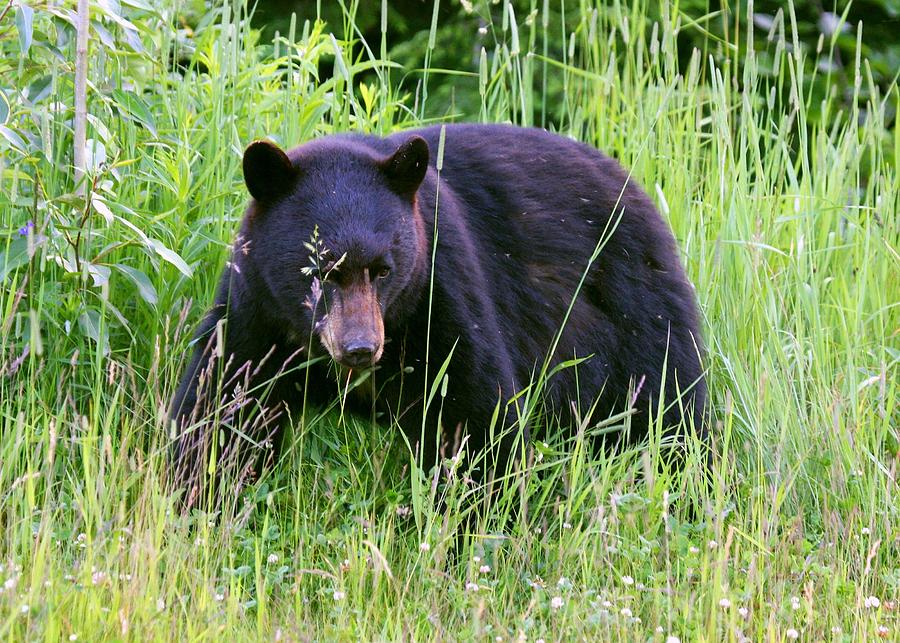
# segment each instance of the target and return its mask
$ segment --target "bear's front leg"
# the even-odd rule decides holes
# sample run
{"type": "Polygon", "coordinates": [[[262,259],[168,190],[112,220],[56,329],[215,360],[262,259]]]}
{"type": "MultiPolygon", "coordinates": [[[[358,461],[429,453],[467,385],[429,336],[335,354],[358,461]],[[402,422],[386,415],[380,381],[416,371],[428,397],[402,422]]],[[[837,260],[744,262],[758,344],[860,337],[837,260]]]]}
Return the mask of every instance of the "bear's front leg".
{"type": "Polygon", "coordinates": [[[273,444],[286,410],[286,403],[293,392],[291,370],[302,351],[289,352],[275,343],[276,334],[260,330],[259,322],[248,318],[248,312],[234,301],[220,298],[201,324],[195,337],[194,354],[183,376],[172,402],[169,415],[173,441],[171,480],[176,488],[185,489],[185,505],[192,506],[216,490],[213,482],[226,476],[239,483],[227,487],[237,491],[274,453],[273,444]]]}

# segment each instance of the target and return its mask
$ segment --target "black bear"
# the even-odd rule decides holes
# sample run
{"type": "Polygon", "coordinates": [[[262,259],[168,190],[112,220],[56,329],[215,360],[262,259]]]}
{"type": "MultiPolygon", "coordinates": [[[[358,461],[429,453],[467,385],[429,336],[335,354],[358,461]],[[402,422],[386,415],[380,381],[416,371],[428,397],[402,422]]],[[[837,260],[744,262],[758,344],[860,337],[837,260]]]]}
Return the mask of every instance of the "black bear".
{"type": "MultiPolygon", "coordinates": [[[[465,434],[470,454],[484,447],[490,430],[517,425],[526,397],[507,402],[555,364],[574,359],[574,366],[555,371],[541,391],[544,413],[570,423],[575,407],[601,420],[631,404],[647,433],[649,412],[662,408],[665,427],[691,424],[701,433],[706,395],[695,296],[679,261],[673,234],[645,194],[617,163],[591,147],[541,130],[501,125],[460,124],[431,127],[384,138],[352,134],[327,136],[285,152],[267,141],[249,145],[243,159],[244,178],[251,198],[213,307],[199,328],[194,355],[170,407],[176,435],[175,462],[181,482],[201,479],[214,441],[219,456],[242,445],[262,443],[304,405],[333,401],[350,375],[375,366],[365,387],[388,422],[397,422],[430,461],[448,436],[465,434]],[[448,357],[444,396],[427,406],[431,382],[448,357]]],[[[516,441],[514,432],[507,431],[490,463],[503,461],[516,441]]]]}

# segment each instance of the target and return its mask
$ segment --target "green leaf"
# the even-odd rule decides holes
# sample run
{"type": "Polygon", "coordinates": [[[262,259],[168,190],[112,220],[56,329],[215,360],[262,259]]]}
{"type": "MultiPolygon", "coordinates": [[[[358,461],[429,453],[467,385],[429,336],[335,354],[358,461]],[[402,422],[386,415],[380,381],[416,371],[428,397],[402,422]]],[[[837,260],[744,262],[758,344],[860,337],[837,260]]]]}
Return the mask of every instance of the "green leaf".
{"type": "Polygon", "coordinates": [[[106,163],[107,159],[106,149],[103,143],[95,139],[88,139],[85,144],[85,171],[89,173],[94,173],[99,171],[102,165],[106,163]]]}
{"type": "Polygon", "coordinates": [[[123,31],[124,37],[129,46],[137,53],[144,53],[144,47],[139,35],[135,29],[124,28],[123,31]]]}
{"type": "Polygon", "coordinates": [[[86,266],[88,272],[92,278],[94,287],[98,287],[108,283],[111,272],[110,268],[107,266],[98,264],[88,263],[86,266]]]}
{"type": "Polygon", "coordinates": [[[0,89],[0,125],[5,124],[8,120],[11,109],[7,98],[4,92],[0,89]]]}
{"type": "Polygon", "coordinates": [[[27,240],[25,237],[10,240],[6,245],[5,251],[0,251],[0,283],[16,269],[29,261],[29,257],[27,240]]]}
{"type": "Polygon", "coordinates": [[[168,248],[161,242],[155,239],[149,239],[149,242],[153,249],[161,258],[175,266],[181,272],[187,277],[192,277],[192,270],[180,255],[168,248]]]}
{"type": "MultiPolygon", "coordinates": [[[[148,249],[155,249],[151,240],[140,228],[126,218],[118,215],[113,214],[114,218],[127,227],[138,236],[148,249]]],[[[121,203],[117,205],[119,209],[123,209],[133,216],[137,216],[136,214],[125,207],[121,203]]]]}
{"type": "Polygon", "coordinates": [[[95,31],[101,43],[108,49],[114,51],[116,47],[115,39],[102,23],[98,21],[91,21],[91,26],[95,31]]]}
{"type": "Polygon", "coordinates": [[[96,194],[92,194],[91,204],[95,211],[105,218],[106,224],[112,224],[115,218],[115,216],[109,207],[103,199],[99,198],[96,194]]]}
{"type": "Polygon", "coordinates": [[[121,0],[123,5],[124,4],[140,10],[145,11],[149,13],[155,13],[156,11],[151,4],[145,3],[138,0],[121,0]]]}
{"type": "Polygon", "coordinates": [[[154,137],[158,137],[158,135],[153,116],[147,103],[139,96],[133,92],[125,90],[119,90],[117,89],[112,91],[112,96],[118,106],[125,116],[139,123],[149,130],[154,137]]]}
{"type": "Polygon", "coordinates": [[[440,387],[443,387],[443,380],[459,340],[455,341],[448,354],[435,376],[433,380],[427,397],[425,406],[426,410],[430,407],[432,401],[440,387]]]}
{"type": "Polygon", "coordinates": [[[50,96],[53,89],[53,76],[48,74],[38,78],[29,84],[26,88],[25,94],[28,100],[33,103],[37,103],[50,96]]]}
{"type": "Polygon", "coordinates": [[[122,14],[122,9],[118,0],[97,0],[97,5],[105,15],[122,28],[126,30],[130,30],[137,31],[137,27],[130,21],[124,18],[122,14]]]}
{"type": "Polygon", "coordinates": [[[88,309],[78,317],[79,326],[84,334],[95,342],[104,354],[108,352],[108,325],[102,322],[101,316],[100,312],[95,309],[88,309]]]}
{"type": "Polygon", "coordinates": [[[343,57],[341,48],[333,34],[329,33],[335,57],[335,69],[345,81],[350,82],[350,75],[343,57]]]}
{"type": "Polygon", "coordinates": [[[16,132],[3,125],[0,125],[0,135],[4,138],[16,149],[23,154],[27,154],[27,144],[16,132]]]}
{"type": "Polygon", "coordinates": [[[131,280],[137,287],[140,295],[148,304],[155,305],[158,300],[157,291],[146,274],[142,271],[127,265],[121,264],[114,264],[114,267],[131,280]]]}
{"type": "Polygon", "coordinates": [[[20,51],[24,56],[29,51],[33,38],[33,22],[34,10],[27,5],[22,4],[17,7],[15,20],[19,36],[20,51]]]}

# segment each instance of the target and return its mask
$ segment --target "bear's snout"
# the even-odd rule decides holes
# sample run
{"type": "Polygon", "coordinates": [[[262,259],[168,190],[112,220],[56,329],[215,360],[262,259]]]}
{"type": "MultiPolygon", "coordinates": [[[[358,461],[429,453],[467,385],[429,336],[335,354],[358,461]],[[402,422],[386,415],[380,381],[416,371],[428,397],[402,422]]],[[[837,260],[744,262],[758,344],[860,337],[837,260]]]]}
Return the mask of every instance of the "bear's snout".
{"type": "Polygon", "coordinates": [[[342,364],[351,368],[365,368],[373,365],[375,361],[376,347],[373,341],[364,340],[351,340],[344,344],[341,351],[341,360],[342,364]]]}
{"type": "Polygon", "coordinates": [[[331,306],[319,329],[320,340],[331,356],[337,363],[352,369],[367,368],[377,363],[382,356],[384,341],[384,325],[375,287],[366,280],[337,290],[331,306]]]}

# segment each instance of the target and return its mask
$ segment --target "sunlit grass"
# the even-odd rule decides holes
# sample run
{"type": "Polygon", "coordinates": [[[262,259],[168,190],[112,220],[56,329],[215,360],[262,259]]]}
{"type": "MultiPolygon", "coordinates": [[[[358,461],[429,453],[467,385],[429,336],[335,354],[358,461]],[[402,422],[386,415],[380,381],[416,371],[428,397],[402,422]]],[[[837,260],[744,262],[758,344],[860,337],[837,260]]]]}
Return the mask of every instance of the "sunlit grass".
{"type": "MultiPolygon", "coordinates": [[[[6,124],[28,144],[27,150],[0,139],[0,209],[5,237],[0,237],[0,548],[0,637],[11,639],[447,639],[834,640],[897,639],[900,584],[897,402],[898,316],[898,130],[884,132],[885,113],[898,108],[898,91],[882,97],[875,86],[863,112],[833,94],[821,111],[834,115],[828,126],[811,124],[802,81],[806,51],[791,46],[790,10],[773,32],[780,81],[762,72],[754,52],[735,49],[725,69],[699,51],[680,69],[674,42],[685,20],[674,12],[653,26],[642,3],[595,8],[585,1],[564,27],[511,11],[491,29],[501,43],[458,79],[478,92],[479,111],[461,113],[428,97],[427,84],[450,72],[392,69],[382,42],[351,49],[343,27],[298,20],[286,37],[264,44],[229,3],[195,29],[193,63],[180,74],[170,73],[171,51],[182,51],[172,6],[131,14],[145,51],[128,48],[123,31],[104,17],[117,46],[93,45],[89,137],[103,142],[107,165],[96,168],[92,208],[74,198],[69,156],[72,91],[70,62],[38,50],[1,80],[12,109],[6,124]],[[708,469],[694,440],[683,473],[657,466],[658,443],[613,456],[589,453],[582,438],[551,430],[535,446],[534,467],[484,509],[465,480],[471,457],[450,465],[455,475],[433,478],[414,469],[398,431],[337,413],[312,410],[294,424],[285,454],[264,480],[217,513],[182,515],[163,485],[170,434],[163,418],[195,325],[209,301],[245,202],[239,156],[248,140],[270,135],[286,146],[338,130],[386,132],[444,116],[458,120],[550,124],[615,156],[634,172],[674,229],[703,311],[716,456],[708,469]],[[52,77],[51,99],[32,105],[9,89],[31,87],[44,76],[52,77]],[[113,267],[118,262],[146,274],[146,284],[113,267]]],[[[869,85],[865,60],[859,60],[854,91],[869,85]]],[[[50,26],[45,6],[37,3],[36,26],[50,26]]],[[[2,52],[16,52],[17,42],[3,40],[2,52]]]]}

